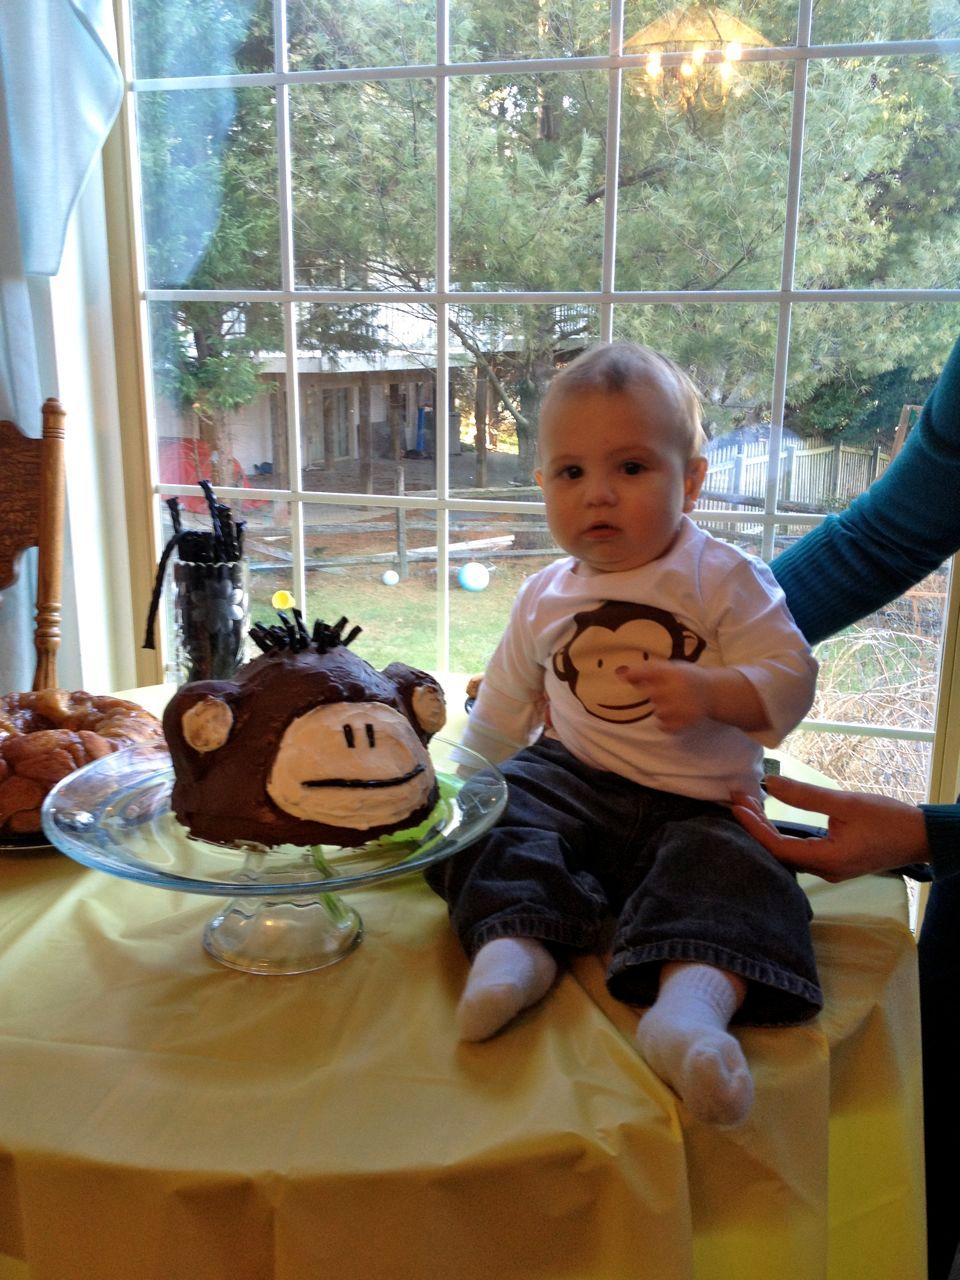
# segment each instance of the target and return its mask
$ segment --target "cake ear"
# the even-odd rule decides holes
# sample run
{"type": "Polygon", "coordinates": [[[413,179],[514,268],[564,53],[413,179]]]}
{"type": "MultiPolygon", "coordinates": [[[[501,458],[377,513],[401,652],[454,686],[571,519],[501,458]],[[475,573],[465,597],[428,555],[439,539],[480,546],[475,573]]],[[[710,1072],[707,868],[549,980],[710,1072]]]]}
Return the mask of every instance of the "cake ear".
{"type": "Polygon", "coordinates": [[[219,697],[207,695],[191,705],[184,713],[181,720],[181,728],[184,739],[188,745],[198,752],[205,753],[216,750],[226,742],[233,726],[234,716],[229,704],[219,697]]]}
{"type": "Polygon", "coordinates": [[[442,690],[432,685],[421,684],[414,688],[411,699],[411,709],[418,726],[428,734],[433,735],[441,729],[446,722],[446,712],[445,701],[442,690]]]}
{"type": "Polygon", "coordinates": [[[402,701],[405,711],[424,743],[446,723],[446,706],[443,688],[431,674],[402,663],[392,663],[379,673],[393,684],[402,701]]]}

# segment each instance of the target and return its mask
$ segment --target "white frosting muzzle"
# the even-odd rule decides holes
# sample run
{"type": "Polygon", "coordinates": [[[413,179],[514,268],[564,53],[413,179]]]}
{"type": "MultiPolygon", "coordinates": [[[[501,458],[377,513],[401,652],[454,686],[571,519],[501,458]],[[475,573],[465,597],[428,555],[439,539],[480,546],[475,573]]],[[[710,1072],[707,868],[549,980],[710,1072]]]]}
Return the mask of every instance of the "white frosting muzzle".
{"type": "Polygon", "coordinates": [[[405,716],[380,702],[338,702],[317,707],[292,721],[283,734],[267,784],[267,792],[277,806],[291,815],[309,821],[363,830],[398,823],[427,802],[436,776],[428,753],[405,716]]]}

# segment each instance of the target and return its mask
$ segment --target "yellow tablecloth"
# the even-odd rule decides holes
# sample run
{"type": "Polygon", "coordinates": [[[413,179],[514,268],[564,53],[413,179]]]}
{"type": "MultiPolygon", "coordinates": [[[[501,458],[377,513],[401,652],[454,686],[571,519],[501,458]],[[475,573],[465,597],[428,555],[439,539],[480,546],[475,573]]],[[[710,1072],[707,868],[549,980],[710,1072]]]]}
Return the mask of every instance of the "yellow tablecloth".
{"type": "Polygon", "coordinates": [[[219,967],[201,948],[201,933],[217,901],[143,886],[81,868],[60,855],[0,855],[0,1251],[2,1280],[298,1280],[330,1275],[346,1280],[700,1280],[922,1280],[924,1248],[916,964],[902,882],[874,877],[838,886],[808,881],[826,1008],[819,1021],[802,1028],[741,1032],[757,1085],[757,1105],[743,1129],[722,1133],[697,1126],[632,1045],[636,1015],[606,996],[599,959],[580,958],[542,1005],[486,1045],[460,1045],[452,1016],[467,968],[440,903],[417,877],[348,895],[366,923],[362,946],[336,966],[299,977],[256,977],[219,967]]]}

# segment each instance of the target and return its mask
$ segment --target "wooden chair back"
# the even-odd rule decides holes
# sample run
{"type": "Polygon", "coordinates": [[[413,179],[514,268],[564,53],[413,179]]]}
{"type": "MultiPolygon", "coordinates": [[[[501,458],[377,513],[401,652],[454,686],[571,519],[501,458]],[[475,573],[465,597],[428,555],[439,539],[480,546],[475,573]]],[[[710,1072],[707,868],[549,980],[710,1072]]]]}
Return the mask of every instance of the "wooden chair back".
{"type": "Polygon", "coordinates": [[[56,660],[60,644],[61,597],[65,502],[64,451],[64,410],[56,398],[47,398],[42,409],[42,434],[40,438],[26,437],[14,423],[0,419],[0,592],[17,580],[20,554],[31,545],[38,547],[38,575],[35,629],[37,661],[33,690],[57,687],[56,660]]]}

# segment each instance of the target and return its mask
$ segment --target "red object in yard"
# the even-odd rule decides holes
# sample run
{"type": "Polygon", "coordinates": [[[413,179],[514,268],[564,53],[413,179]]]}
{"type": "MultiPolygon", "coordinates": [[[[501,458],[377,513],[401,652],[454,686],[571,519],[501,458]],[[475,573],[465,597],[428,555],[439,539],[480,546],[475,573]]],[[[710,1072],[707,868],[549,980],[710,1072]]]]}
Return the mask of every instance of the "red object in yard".
{"type": "MultiPolygon", "coordinates": [[[[190,438],[167,437],[160,440],[158,452],[159,479],[162,484],[198,484],[201,479],[211,479],[213,475],[212,449],[206,441],[190,438]]],[[[222,463],[218,485],[235,488],[252,488],[240,462],[233,456],[227,458],[225,468],[222,463]]],[[[208,503],[202,494],[197,496],[184,496],[179,499],[181,507],[186,511],[204,515],[208,510],[208,503]]],[[[268,505],[267,500],[244,500],[244,506],[259,507],[268,505]]]]}

